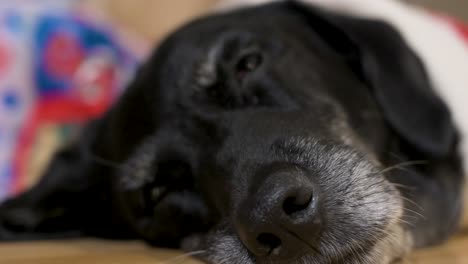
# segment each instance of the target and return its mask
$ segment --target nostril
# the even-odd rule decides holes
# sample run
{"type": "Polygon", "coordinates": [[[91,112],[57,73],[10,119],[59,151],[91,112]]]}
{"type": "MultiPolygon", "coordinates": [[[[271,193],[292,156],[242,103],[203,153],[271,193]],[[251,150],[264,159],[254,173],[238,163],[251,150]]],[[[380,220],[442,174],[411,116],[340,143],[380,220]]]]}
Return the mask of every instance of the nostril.
{"type": "Polygon", "coordinates": [[[314,195],[310,194],[308,195],[298,195],[293,197],[289,197],[284,200],[283,205],[283,209],[285,213],[289,216],[291,216],[297,213],[307,209],[312,201],[314,195]]]}
{"type": "Polygon", "coordinates": [[[282,242],[280,238],[273,234],[269,233],[262,233],[257,237],[257,241],[261,247],[265,248],[268,253],[268,255],[275,254],[280,248],[282,244],[282,242]]]}
{"type": "Polygon", "coordinates": [[[290,263],[307,255],[312,254],[316,245],[320,240],[322,231],[322,220],[321,211],[325,209],[320,206],[321,194],[320,186],[315,184],[313,175],[296,167],[289,168],[287,164],[281,167],[268,166],[267,171],[259,171],[258,178],[254,179],[245,198],[241,200],[234,212],[233,224],[238,238],[249,252],[256,263],[290,263]]]}

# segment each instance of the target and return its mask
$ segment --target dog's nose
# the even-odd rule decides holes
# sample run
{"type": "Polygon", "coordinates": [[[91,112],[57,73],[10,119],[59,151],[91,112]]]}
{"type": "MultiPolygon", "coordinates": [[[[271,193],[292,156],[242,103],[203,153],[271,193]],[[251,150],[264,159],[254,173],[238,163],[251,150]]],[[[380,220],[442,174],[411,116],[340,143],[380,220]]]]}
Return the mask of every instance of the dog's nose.
{"type": "Polygon", "coordinates": [[[262,182],[252,185],[250,193],[238,209],[236,217],[236,229],[241,240],[247,248],[255,257],[257,261],[289,260],[298,258],[306,254],[314,254],[314,245],[320,232],[321,222],[319,211],[319,190],[313,183],[305,171],[295,168],[278,170],[266,176],[262,182]]]}

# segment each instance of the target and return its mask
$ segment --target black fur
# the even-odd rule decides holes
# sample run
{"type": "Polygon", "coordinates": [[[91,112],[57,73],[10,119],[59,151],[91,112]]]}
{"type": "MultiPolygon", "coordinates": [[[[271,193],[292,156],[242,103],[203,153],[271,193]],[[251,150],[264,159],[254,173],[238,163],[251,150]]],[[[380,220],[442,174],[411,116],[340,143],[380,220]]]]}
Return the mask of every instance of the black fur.
{"type": "MultiPolygon", "coordinates": [[[[259,257],[244,249],[246,222],[269,213],[268,208],[249,214],[257,198],[268,204],[272,199],[257,194],[270,175],[283,171],[299,170],[310,179],[320,195],[320,234],[303,234],[307,229],[290,231],[306,242],[301,256],[306,263],[364,263],[366,258],[379,262],[372,252],[386,236],[381,230],[388,227],[396,214],[383,217],[376,212],[359,213],[359,207],[372,206],[361,201],[370,201],[384,210],[402,202],[405,211],[398,225],[409,233],[416,247],[438,243],[452,234],[459,220],[463,175],[457,150],[457,134],[448,109],[432,90],[423,65],[395,30],[381,22],[346,17],[290,2],[279,3],[202,18],[182,28],[168,38],[141,69],[118,103],[102,118],[91,123],[79,140],[57,153],[40,183],[18,197],[7,201],[0,206],[0,241],[94,236],[119,239],[141,238],[156,246],[207,250],[202,259],[212,262],[227,260],[231,263],[290,263],[292,257],[286,260],[273,256],[259,257]],[[413,166],[383,169],[402,162],[422,161],[413,166]],[[369,174],[363,175],[359,167],[369,168],[369,174]],[[355,206],[355,213],[347,212],[355,206]]],[[[405,253],[392,249],[389,258],[398,259],[405,253]]],[[[414,246],[399,240],[402,247],[414,246]]]]}

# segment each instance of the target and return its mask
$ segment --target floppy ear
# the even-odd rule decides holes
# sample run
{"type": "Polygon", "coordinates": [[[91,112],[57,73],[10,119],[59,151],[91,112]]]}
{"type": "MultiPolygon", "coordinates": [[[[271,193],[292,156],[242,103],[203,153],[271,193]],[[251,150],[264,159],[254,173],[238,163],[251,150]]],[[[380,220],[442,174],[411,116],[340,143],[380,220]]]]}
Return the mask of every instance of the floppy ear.
{"type": "Polygon", "coordinates": [[[419,58],[395,29],[386,23],[379,21],[349,17],[314,8],[297,3],[292,3],[293,8],[305,16],[310,26],[333,48],[345,56],[351,66],[373,90],[375,96],[387,120],[394,130],[421,153],[433,158],[442,158],[450,154],[456,141],[456,130],[447,107],[434,91],[424,66],[419,58]]]}

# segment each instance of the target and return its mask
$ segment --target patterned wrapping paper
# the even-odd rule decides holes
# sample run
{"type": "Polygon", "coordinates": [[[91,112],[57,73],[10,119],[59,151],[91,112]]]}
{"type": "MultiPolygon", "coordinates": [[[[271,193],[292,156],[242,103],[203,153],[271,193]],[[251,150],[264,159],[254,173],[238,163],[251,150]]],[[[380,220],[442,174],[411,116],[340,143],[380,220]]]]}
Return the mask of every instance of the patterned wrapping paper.
{"type": "Polygon", "coordinates": [[[0,200],[17,193],[36,180],[53,152],[68,139],[88,120],[99,116],[106,111],[132,76],[137,65],[136,47],[130,47],[124,43],[115,29],[100,18],[84,14],[74,1],[66,0],[17,0],[0,2],[0,200]]]}

